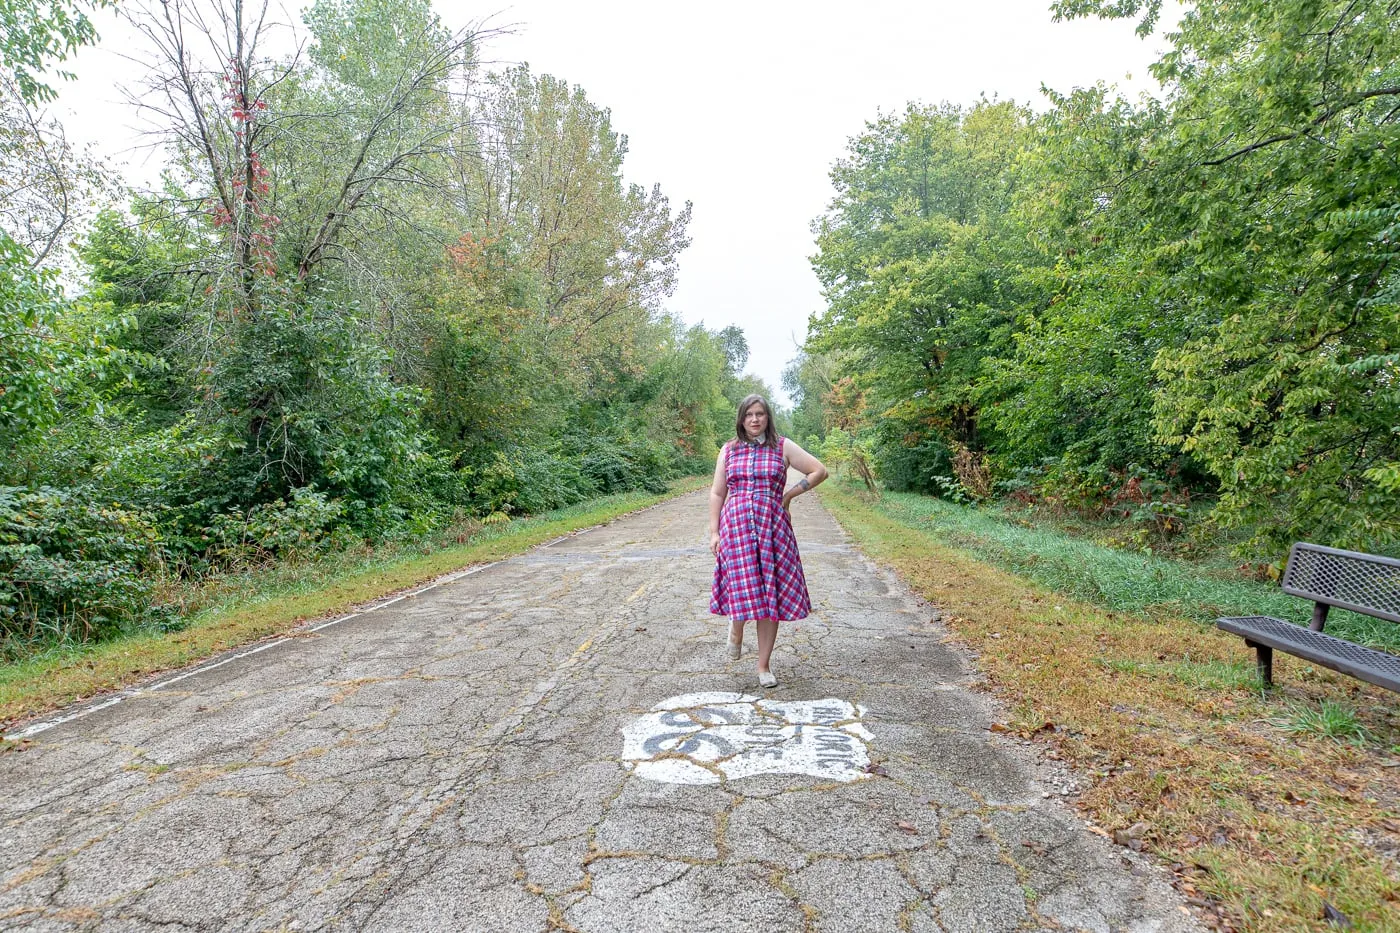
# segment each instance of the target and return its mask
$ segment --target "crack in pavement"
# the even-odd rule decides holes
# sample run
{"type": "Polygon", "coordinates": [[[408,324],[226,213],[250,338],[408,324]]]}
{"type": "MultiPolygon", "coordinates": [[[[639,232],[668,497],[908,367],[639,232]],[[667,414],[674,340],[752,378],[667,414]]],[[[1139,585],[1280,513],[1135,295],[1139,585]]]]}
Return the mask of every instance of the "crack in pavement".
{"type": "Polygon", "coordinates": [[[935,613],[857,551],[812,496],[793,506],[815,611],[807,621],[784,624],[774,662],[781,686],[758,694],[751,650],[737,663],[723,657],[726,624],[708,614],[710,570],[703,491],[481,569],[278,642],[276,651],[236,654],[82,709],[83,716],[52,725],[0,759],[0,930],[572,930],[579,931],[1136,929],[1178,933],[1197,929],[1150,862],[1091,835],[1061,800],[1043,798],[1042,766],[1027,745],[986,731],[1000,714],[935,613]],[[797,728],[840,731],[883,771],[849,782],[801,773],[731,773],[745,749],[702,755],[684,742],[711,729],[756,729],[744,742],[762,754],[786,754],[797,728]],[[625,728],[659,708],[681,735],[657,752],[709,770],[713,784],[685,785],[650,780],[624,751],[625,728]],[[720,723],[707,703],[664,705],[695,693],[748,697],[744,723],[720,723]],[[808,722],[792,711],[825,699],[851,705],[851,713],[808,722]]]}

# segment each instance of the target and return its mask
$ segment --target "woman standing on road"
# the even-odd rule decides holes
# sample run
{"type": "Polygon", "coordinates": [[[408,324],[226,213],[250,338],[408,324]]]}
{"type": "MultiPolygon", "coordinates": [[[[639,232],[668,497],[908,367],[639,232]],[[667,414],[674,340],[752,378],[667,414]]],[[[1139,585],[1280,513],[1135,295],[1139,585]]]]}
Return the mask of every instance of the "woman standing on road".
{"type": "Polygon", "coordinates": [[[771,408],[762,396],[750,395],[739,405],[736,421],[736,437],[726,443],[718,455],[710,499],[711,548],[717,559],[713,580],[710,612],[730,617],[728,655],[732,660],[741,656],[744,622],[755,619],[758,642],[757,666],[761,685],[769,688],[778,683],[769,666],[779,622],[803,619],[810,613],[810,601],[789,511],[791,500],[821,483],[829,473],[818,460],[795,443],[772,432],[771,408]],[[784,490],[789,465],[807,475],[796,484],[784,490]]]}

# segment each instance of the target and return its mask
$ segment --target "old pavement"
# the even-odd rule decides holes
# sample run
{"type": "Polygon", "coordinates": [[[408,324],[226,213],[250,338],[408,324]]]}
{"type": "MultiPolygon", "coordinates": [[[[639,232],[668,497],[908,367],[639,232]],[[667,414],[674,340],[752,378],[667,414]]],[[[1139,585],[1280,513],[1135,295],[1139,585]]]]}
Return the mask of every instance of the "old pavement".
{"type": "Polygon", "coordinates": [[[24,750],[0,754],[0,930],[339,930],[834,931],[1066,929],[1160,931],[1196,929],[1161,876],[1141,858],[1091,835],[1054,791],[1057,778],[1027,748],[988,733],[997,712],[931,610],[858,553],[812,496],[798,501],[795,518],[816,608],[810,620],[783,628],[774,666],[780,687],[762,692],[753,673],[752,631],[741,662],[723,658],[724,625],[706,613],[711,559],[704,546],[706,498],[699,492],[523,555],[398,603],[126,700],[37,734],[24,750]]]}

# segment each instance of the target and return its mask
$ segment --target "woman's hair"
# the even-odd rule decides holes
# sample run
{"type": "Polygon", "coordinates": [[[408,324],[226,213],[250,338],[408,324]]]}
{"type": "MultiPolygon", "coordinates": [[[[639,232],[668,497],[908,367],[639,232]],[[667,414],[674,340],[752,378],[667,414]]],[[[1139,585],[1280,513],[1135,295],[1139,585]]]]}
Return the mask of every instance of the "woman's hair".
{"type": "Polygon", "coordinates": [[[736,437],[739,443],[749,443],[748,436],[744,426],[745,417],[748,410],[756,403],[762,405],[768,421],[765,433],[764,447],[774,448],[778,447],[772,410],[768,402],[762,395],[752,394],[743,399],[738,408],[736,419],[736,437]]]}

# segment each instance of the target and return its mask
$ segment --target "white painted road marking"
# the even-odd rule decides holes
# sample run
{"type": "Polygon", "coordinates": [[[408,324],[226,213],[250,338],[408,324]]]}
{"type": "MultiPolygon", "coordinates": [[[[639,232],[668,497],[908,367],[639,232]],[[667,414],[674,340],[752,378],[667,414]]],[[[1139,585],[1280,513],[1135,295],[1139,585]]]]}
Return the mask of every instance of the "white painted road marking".
{"type": "MultiPolygon", "coordinates": [[[[172,684],[266,650],[293,639],[285,637],[279,637],[250,649],[207,664],[200,665],[152,685],[122,690],[92,705],[73,710],[53,718],[33,723],[18,731],[0,736],[2,741],[19,741],[118,704],[131,697],[165,688],[172,684]]],[[[494,561],[445,575],[418,589],[383,600],[364,609],[292,631],[314,633],[392,605],[402,600],[454,582],[498,565],[503,561],[494,561]]],[[[531,549],[525,553],[546,549],[564,541],[587,534],[603,526],[599,524],[563,534],[531,549]]],[[[651,511],[663,502],[628,513],[629,516],[651,511]]]]}
{"type": "MultiPolygon", "coordinates": [[[[29,738],[55,727],[87,716],[116,705],[132,697],[163,689],[175,683],[294,640],[288,637],[278,637],[247,650],[230,655],[209,663],[196,666],[167,679],[146,686],[124,689],[89,706],[74,709],[52,718],[32,723],[24,728],[11,733],[0,735],[0,741],[18,741],[29,738]]],[[[387,607],[403,600],[452,583],[463,578],[495,567],[503,561],[494,561],[444,575],[417,589],[375,603],[362,610],[346,614],[312,625],[293,628],[296,633],[314,633],[387,607]]],[[[603,525],[595,525],[564,534],[532,548],[527,553],[550,548],[561,542],[587,534],[603,525]]],[[[628,514],[633,515],[649,511],[657,507],[653,505],[628,514]]]]}
{"type": "Polygon", "coordinates": [[[665,783],[708,784],[765,774],[802,774],[846,783],[868,777],[869,745],[874,736],[860,723],[866,709],[839,699],[775,701],[733,692],[708,692],[675,696],[658,704],[648,713],[625,726],[622,761],[641,777],[665,783]]]}
{"type": "MultiPolygon", "coordinates": [[[[288,637],[278,637],[247,650],[232,654],[210,663],[199,665],[171,677],[146,686],[127,689],[90,706],[74,710],[54,718],[34,723],[20,730],[0,737],[7,741],[17,741],[32,737],[59,725],[82,718],[144,693],[160,691],[176,683],[293,640],[288,637]]],[[[383,600],[359,611],[350,613],[313,625],[295,628],[291,631],[314,633],[387,607],[401,601],[498,565],[498,561],[445,575],[418,589],[383,600]]],[[[564,536],[541,546],[547,547],[569,536],[564,536]]]]}

